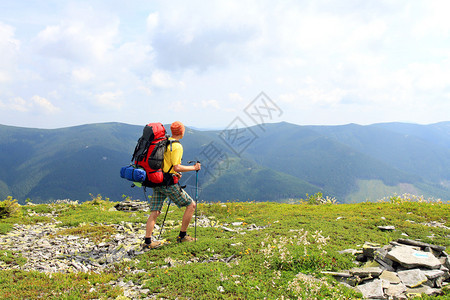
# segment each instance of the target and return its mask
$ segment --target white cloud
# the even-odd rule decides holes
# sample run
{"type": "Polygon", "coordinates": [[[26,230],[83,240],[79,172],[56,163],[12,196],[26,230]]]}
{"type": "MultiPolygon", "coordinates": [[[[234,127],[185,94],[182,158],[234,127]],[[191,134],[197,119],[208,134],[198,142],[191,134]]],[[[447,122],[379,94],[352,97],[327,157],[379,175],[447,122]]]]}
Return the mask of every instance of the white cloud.
{"type": "Polygon", "coordinates": [[[116,92],[104,92],[100,94],[96,95],[95,100],[96,98],[96,104],[106,111],[111,110],[120,110],[123,106],[123,93],[122,91],[118,91],[116,92]]]}
{"type": "Polygon", "coordinates": [[[159,24],[159,13],[155,12],[157,13],[153,13],[149,14],[146,20],[147,30],[150,34],[153,34],[156,29],[157,31],[157,27],[159,24]]]}
{"type": "Polygon", "coordinates": [[[0,107],[1,107],[6,110],[10,111],[25,112],[30,110],[32,106],[33,105],[20,97],[14,97],[4,102],[0,102],[0,107]]]}
{"type": "Polygon", "coordinates": [[[450,84],[450,64],[435,64],[437,63],[422,64],[414,63],[409,66],[409,69],[412,75],[415,77],[414,82],[416,87],[421,90],[426,91],[438,89],[439,90],[445,90],[450,84]]]}
{"type": "Polygon", "coordinates": [[[15,68],[21,44],[19,40],[15,38],[14,31],[13,27],[0,22],[0,83],[4,82],[8,82],[12,80],[15,72],[15,68]]]}
{"type": "Polygon", "coordinates": [[[314,86],[312,87],[306,88],[298,90],[298,95],[300,99],[304,102],[309,103],[314,105],[327,106],[331,106],[340,104],[345,96],[347,95],[347,92],[339,88],[329,89],[314,86]]]}
{"type": "Polygon", "coordinates": [[[178,100],[180,101],[169,101],[168,105],[170,113],[171,112],[182,113],[186,111],[186,104],[184,101],[178,100]]]}
{"type": "Polygon", "coordinates": [[[37,95],[34,95],[30,100],[26,100],[21,97],[15,97],[11,98],[4,102],[0,102],[0,107],[6,110],[11,111],[21,112],[21,113],[33,111],[39,111],[45,113],[54,113],[60,110],[55,106],[48,100],[44,98],[37,95]]]}
{"type": "Polygon", "coordinates": [[[188,4],[184,2],[175,3],[161,3],[161,10],[157,13],[151,13],[147,19],[152,45],[155,51],[155,57],[159,67],[169,70],[192,68],[200,70],[205,70],[210,67],[227,65],[231,61],[238,58],[237,54],[248,55],[244,50],[247,44],[253,39],[259,30],[250,17],[253,14],[249,11],[243,11],[239,5],[216,1],[206,3],[197,1],[193,1],[188,4]]]}
{"type": "Polygon", "coordinates": [[[93,73],[90,69],[86,68],[77,68],[72,71],[72,75],[74,80],[81,81],[88,81],[94,78],[94,74],[93,73]]]}
{"type": "Polygon", "coordinates": [[[205,108],[210,108],[210,107],[218,110],[219,109],[221,108],[218,100],[212,99],[208,100],[203,100],[202,103],[202,107],[205,108]]]}
{"type": "Polygon", "coordinates": [[[55,106],[48,100],[44,98],[37,95],[36,95],[31,98],[33,105],[37,106],[40,109],[47,113],[54,113],[60,110],[59,108],[55,106]]]}
{"type": "Polygon", "coordinates": [[[89,7],[84,8],[74,9],[71,14],[62,20],[59,24],[46,26],[37,36],[32,42],[34,47],[40,55],[52,58],[57,58],[77,62],[89,62],[107,59],[108,52],[113,46],[118,33],[119,20],[113,17],[106,16],[102,13],[98,14],[89,7]]]}
{"type": "MultiPolygon", "coordinates": [[[[450,21],[446,14],[449,4],[443,0],[393,1],[268,1],[176,1],[139,2],[129,6],[103,0],[88,3],[63,1],[43,11],[37,6],[16,3],[11,13],[0,12],[0,30],[0,120],[13,119],[7,115],[31,110],[60,112],[70,124],[100,120],[128,120],[120,112],[126,102],[130,107],[143,104],[149,107],[161,107],[161,117],[182,119],[199,127],[227,125],[246,104],[262,91],[282,106],[287,121],[296,122],[296,115],[302,115],[302,123],[345,123],[361,120],[372,123],[406,113],[406,109],[419,122],[425,119],[424,113],[437,116],[443,116],[441,107],[447,108],[450,80],[450,21]],[[75,119],[73,111],[81,113],[75,119]],[[185,114],[193,121],[185,120],[185,114]]],[[[134,117],[148,122],[148,111],[141,110],[134,117]]]]}
{"type": "Polygon", "coordinates": [[[165,71],[161,70],[156,70],[152,72],[151,77],[151,84],[157,88],[161,88],[166,89],[175,87],[180,84],[174,80],[171,76],[170,72],[165,71]]]}
{"type": "Polygon", "coordinates": [[[2,71],[0,69],[0,83],[2,82],[6,82],[10,80],[11,78],[11,77],[8,72],[2,71]]]}
{"type": "Polygon", "coordinates": [[[238,93],[230,93],[228,96],[229,100],[234,103],[243,103],[244,101],[244,99],[242,95],[238,93]]]}
{"type": "Polygon", "coordinates": [[[1,63],[6,63],[10,58],[15,57],[20,47],[20,41],[14,37],[14,29],[12,26],[4,24],[5,23],[0,22],[0,54],[2,58],[1,63]]]}
{"type": "Polygon", "coordinates": [[[414,23],[413,30],[412,32],[419,37],[426,37],[431,34],[431,35],[435,35],[441,38],[449,38],[450,34],[450,20],[448,17],[448,11],[450,11],[450,2],[443,0],[429,0],[423,5],[419,6],[420,12],[418,21],[414,23]]]}

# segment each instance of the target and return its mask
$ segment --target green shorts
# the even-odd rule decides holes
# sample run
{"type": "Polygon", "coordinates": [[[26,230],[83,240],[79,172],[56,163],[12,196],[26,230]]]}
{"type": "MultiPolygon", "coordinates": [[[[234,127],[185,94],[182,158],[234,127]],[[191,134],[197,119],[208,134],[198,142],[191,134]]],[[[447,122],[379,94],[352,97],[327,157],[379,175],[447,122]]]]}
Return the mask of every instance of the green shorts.
{"type": "Polygon", "coordinates": [[[184,207],[189,205],[194,201],[178,184],[173,184],[175,185],[156,187],[153,188],[153,196],[150,201],[150,211],[161,211],[164,202],[167,197],[179,207],[184,207]]]}

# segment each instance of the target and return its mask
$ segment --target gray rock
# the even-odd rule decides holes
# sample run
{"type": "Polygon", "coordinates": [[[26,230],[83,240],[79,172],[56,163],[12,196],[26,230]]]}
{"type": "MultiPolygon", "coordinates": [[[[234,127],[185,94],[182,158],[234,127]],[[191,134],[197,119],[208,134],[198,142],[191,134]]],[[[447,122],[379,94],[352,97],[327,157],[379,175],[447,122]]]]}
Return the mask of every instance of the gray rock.
{"type": "Polygon", "coordinates": [[[448,269],[450,269],[450,255],[449,255],[444,251],[440,254],[442,255],[441,257],[442,261],[442,265],[448,269]]]}
{"type": "Polygon", "coordinates": [[[414,269],[412,270],[400,271],[397,273],[403,284],[410,288],[414,288],[419,286],[426,282],[427,282],[428,279],[423,272],[419,269],[414,269]]]}
{"type": "Polygon", "coordinates": [[[447,280],[450,279],[449,269],[445,265],[448,261],[448,256],[446,252],[442,251],[442,246],[427,244],[419,241],[405,240],[391,241],[388,245],[381,247],[379,245],[366,242],[363,248],[363,254],[358,256],[362,256],[358,261],[366,261],[365,268],[355,268],[349,271],[335,272],[324,272],[324,274],[331,275],[338,281],[347,285],[354,285],[359,283],[357,290],[363,293],[365,299],[406,299],[410,296],[417,296],[421,293],[425,293],[429,295],[437,294],[442,292],[442,287],[450,284],[447,280]],[[379,270],[383,270],[380,275],[379,270]]]}
{"type": "Polygon", "coordinates": [[[373,258],[374,256],[375,251],[380,249],[380,244],[372,243],[368,242],[364,242],[366,243],[363,246],[363,255],[366,257],[373,258]]]}
{"type": "Polygon", "coordinates": [[[422,270],[422,273],[429,279],[436,279],[436,278],[444,276],[445,272],[441,270],[422,270]]]}
{"type": "Polygon", "coordinates": [[[390,284],[388,288],[386,290],[386,294],[390,299],[394,298],[398,299],[398,297],[402,295],[407,289],[407,288],[403,283],[399,282],[398,284],[390,284]]]}
{"type": "Polygon", "coordinates": [[[398,277],[397,273],[390,271],[386,270],[385,269],[379,277],[379,278],[387,281],[391,283],[392,284],[400,284],[401,282],[400,278],[398,277]]]}
{"type": "Polygon", "coordinates": [[[419,251],[407,246],[397,247],[387,253],[386,257],[394,261],[399,263],[406,268],[410,269],[418,267],[424,267],[432,269],[439,269],[441,265],[440,261],[430,252],[419,251]]]}
{"type": "Polygon", "coordinates": [[[409,239],[399,239],[396,241],[402,244],[415,246],[424,247],[422,248],[428,247],[439,252],[445,251],[446,247],[442,246],[435,245],[422,242],[409,239]]]}
{"type": "Polygon", "coordinates": [[[395,230],[395,226],[390,225],[388,226],[378,226],[378,230],[379,229],[382,231],[391,231],[395,230]]]}
{"type": "Polygon", "coordinates": [[[140,201],[126,200],[115,205],[114,207],[116,210],[123,211],[147,211],[149,210],[149,206],[147,202],[140,201]]]}
{"type": "Polygon", "coordinates": [[[223,226],[222,225],[222,229],[229,232],[236,232],[236,230],[223,226]]]}
{"type": "Polygon", "coordinates": [[[390,259],[386,257],[387,254],[390,249],[391,251],[391,246],[386,247],[386,246],[382,248],[375,251],[374,254],[374,260],[378,263],[379,263],[382,268],[389,271],[395,271],[394,267],[393,269],[393,264],[394,262],[390,259]]]}
{"type": "Polygon", "coordinates": [[[347,271],[339,272],[333,272],[323,271],[322,274],[331,276],[336,280],[341,283],[345,285],[347,285],[351,287],[355,287],[360,281],[360,279],[359,278],[354,276],[348,272],[347,271]]]}
{"type": "Polygon", "coordinates": [[[339,254],[346,254],[348,253],[354,255],[359,251],[355,249],[344,249],[346,250],[338,251],[339,254]]]}
{"type": "Polygon", "coordinates": [[[382,280],[378,279],[358,286],[355,288],[364,295],[362,296],[366,299],[384,299],[384,294],[382,286],[382,280]]]}
{"type": "Polygon", "coordinates": [[[354,268],[350,270],[350,273],[357,276],[362,277],[370,277],[368,276],[374,277],[378,277],[382,274],[383,270],[381,268],[377,267],[368,267],[364,268],[354,268]]]}
{"type": "Polygon", "coordinates": [[[406,292],[406,295],[411,298],[414,297],[419,297],[423,294],[430,295],[436,295],[440,293],[440,290],[431,288],[432,287],[426,286],[421,286],[423,287],[413,288],[408,288],[406,292]]]}
{"type": "Polygon", "coordinates": [[[334,272],[326,271],[322,271],[321,273],[326,275],[330,275],[334,277],[341,277],[348,278],[352,277],[352,273],[351,275],[350,272],[344,272],[346,271],[340,272],[334,272]]]}

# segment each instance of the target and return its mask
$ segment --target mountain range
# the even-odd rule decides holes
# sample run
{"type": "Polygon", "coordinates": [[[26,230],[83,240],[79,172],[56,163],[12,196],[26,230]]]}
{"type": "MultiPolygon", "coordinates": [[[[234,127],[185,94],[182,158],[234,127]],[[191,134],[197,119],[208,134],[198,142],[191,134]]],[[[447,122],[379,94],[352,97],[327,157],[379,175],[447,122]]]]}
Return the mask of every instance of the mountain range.
{"type": "MultiPolygon", "coordinates": [[[[292,202],[318,192],[337,199],[341,203],[372,201],[396,194],[408,193],[450,201],[450,122],[423,125],[403,123],[385,123],[361,126],[356,124],[336,126],[301,126],[283,122],[250,127],[206,131],[188,128],[182,142],[184,149],[183,165],[192,160],[202,161],[202,170],[198,173],[199,200],[208,202],[227,201],[267,201],[292,202]]],[[[137,199],[144,199],[143,188],[131,187],[131,183],[119,177],[121,167],[129,164],[136,143],[142,133],[143,126],[115,123],[102,123],[55,129],[24,128],[0,125],[0,200],[12,195],[22,203],[28,198],[37,203],[56,199],[89,200],[91,195],[100,194],[117,202],[125,195],[137,199]]],[[[184,173],[181,181],[190,195],[195,196],[195,172],[184,173]]]]}

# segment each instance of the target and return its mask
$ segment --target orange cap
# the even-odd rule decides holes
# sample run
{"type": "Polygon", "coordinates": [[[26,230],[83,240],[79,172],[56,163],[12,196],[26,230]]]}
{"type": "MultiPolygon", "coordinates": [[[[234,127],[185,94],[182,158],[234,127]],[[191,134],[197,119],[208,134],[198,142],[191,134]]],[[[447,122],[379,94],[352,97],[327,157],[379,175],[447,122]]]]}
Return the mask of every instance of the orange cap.
{"type": "Polygon", "coordinates": [[[172,133],[172,136],[180,136],[184,134],[185,128],[183,124],[181,122],[177,121],[172,123],[170,128],[172,133]]]}

